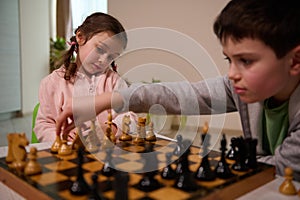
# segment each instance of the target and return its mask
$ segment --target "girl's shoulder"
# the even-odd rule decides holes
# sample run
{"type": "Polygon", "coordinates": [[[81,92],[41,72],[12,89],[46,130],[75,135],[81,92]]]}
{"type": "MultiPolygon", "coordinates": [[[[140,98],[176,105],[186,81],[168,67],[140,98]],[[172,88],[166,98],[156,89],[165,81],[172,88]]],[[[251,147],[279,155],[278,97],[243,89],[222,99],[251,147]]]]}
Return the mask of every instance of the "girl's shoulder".
{"type": "Polygon", "coordinates": [[[65,71],[64,67],[61,67],[53,71],[45,77],[44,77],[42,81],[44,82],[53,83],[66,82],[66,80],[64,78],[65,71]]]}
{"type": "Polygon", "coordinates": [[[107,72],[101,75],[101,78],[104,79],[114,82],[116,82],[120,80],[121,78],[121,77],[117,72],[110,70],[107,71],[107,72]]]}

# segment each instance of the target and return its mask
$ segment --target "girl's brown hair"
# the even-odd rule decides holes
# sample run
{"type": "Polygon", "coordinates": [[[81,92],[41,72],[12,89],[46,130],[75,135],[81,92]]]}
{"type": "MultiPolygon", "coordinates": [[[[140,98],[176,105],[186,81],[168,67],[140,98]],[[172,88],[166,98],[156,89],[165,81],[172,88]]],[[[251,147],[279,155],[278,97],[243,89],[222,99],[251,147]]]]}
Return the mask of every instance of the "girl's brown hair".
{"type": "MultiPolygon", "coordinates": [[[[85,43],[95,35],[99,33],[104,31],[108,31],[114,33],[117,38],[123,43],[123,47],[125,50],[127,43],[127,35],[124,28],[120,22],[115,18],[110,15],[100,12],[96,12],[86,18],[82,25],[77,28],[74,33],[76,34],[79,31],[85,39],[85,43]]],[[[71,60],[74,60],[74,52],[77,52],[78,47],[78,43],[76,41],[76,36],[72,36],[70,39],[71,45],[70,49],[63,55],[62,60],[65,68],[65,72],[64,79],[69,80],[74,77],[78,68],[77,64],[71,60]]],[[[113,61],[112,65],[112,69],[116,71],[116,67],[113,61]]]]}

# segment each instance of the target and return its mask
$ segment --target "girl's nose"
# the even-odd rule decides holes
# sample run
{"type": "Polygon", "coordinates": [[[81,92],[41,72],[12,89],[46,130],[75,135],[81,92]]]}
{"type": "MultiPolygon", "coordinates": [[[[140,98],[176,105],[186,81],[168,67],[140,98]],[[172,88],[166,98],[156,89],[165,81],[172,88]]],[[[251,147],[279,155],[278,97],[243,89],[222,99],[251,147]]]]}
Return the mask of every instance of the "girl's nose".
{"type": "Polygon", "coordinates": [[[98,60],[99,62],[103,63],[107,61],[107,57],[106,54],[101,54],[100,56],[99,54],[98,60]]]}

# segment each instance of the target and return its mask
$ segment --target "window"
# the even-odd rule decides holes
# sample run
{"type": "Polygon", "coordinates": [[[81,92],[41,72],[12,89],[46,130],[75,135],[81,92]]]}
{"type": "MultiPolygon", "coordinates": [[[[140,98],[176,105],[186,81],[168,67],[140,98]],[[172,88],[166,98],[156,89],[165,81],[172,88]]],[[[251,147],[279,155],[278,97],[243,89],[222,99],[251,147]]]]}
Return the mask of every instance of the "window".
{"type": "Polygon", "coordinates": [[[73,22],[72,26],[73,28],[73,32],[79,26],[80,26],[86,17],[95,12],[100,12],[107,13],[107,0],[71,0],[72,18],[72,22],[73,22]]]}

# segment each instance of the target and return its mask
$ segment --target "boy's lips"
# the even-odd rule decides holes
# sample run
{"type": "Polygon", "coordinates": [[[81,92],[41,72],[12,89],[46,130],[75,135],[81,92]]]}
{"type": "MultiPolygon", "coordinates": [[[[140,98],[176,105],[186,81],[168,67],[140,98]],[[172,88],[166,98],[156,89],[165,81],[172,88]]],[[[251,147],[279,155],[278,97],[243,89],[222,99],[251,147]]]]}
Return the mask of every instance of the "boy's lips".
{"type": "Polygon", "coordinates": [[[234,89],[235,93],[240,95],[245,93],[246,91],[246,89],[241,87],[234,86],[234,89]]]}

